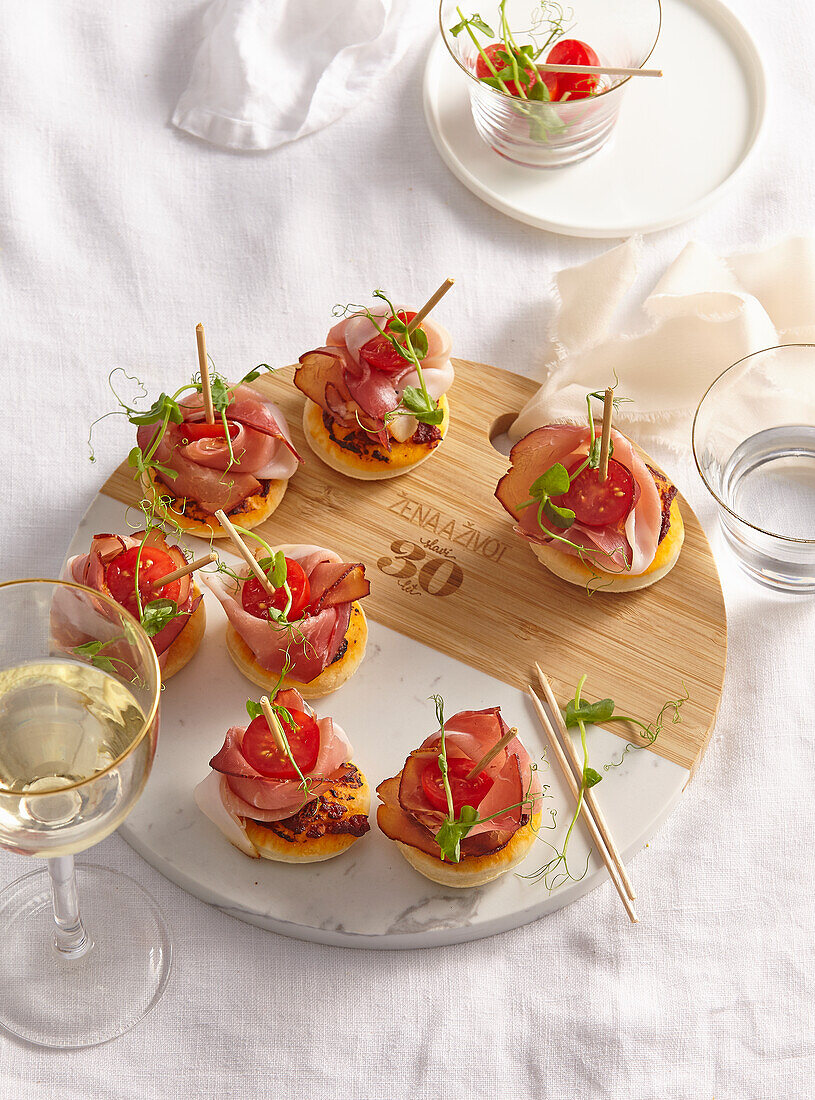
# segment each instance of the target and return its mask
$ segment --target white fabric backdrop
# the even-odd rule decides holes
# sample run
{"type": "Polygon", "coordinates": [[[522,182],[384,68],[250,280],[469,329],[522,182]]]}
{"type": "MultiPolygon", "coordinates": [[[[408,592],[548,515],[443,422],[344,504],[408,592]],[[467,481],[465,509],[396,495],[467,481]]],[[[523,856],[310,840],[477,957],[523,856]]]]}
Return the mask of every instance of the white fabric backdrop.
{"type": "MultiPolygon", "coordinates": [[[[91,858],[134,875],[159,898],[176,938],[177,967],[162,1003],[139,1028],[105,1048],[66,1054],[36,1051],[0,1037],[0,1099],[267,1097],[362,1098],[739,1098],[810,1097],[815,1066],[815,916],[813,912],[813,602],[781,598],[753,585],[732,567],[691,464],[673,459],[671,467],[714,537],[730,614],[730,664],[720,719],[701,770],[672,818],[634,863],[642,924],[630,928],[609,885],[542,923],[470,946],[414,953],[358,953],[305,945],[244,926],[208,908],[163,879],[113,836],[91,858]]],[[[155,390],[194,367],[193,326],[204,319],[215,363],[230,374],[262,360],[286,362],[321,339],[332,305],[383,285],[405,300],[418,300],[450,273],[459,279],[442,310],[461,354],[534,375],[544,361],[543,334],[552,309],[548,273],[600,253],[608,244],[553,237],[506,220],[465,191],[442,167],[427,136],[420,105],[420,78],[433,27],[433,0],[427,2],[427,34],[364,104],[329,129],[266,156],[225,153],[178,133],[168,121],[187,78],[204,4],[196,0],[30,1],[5,7],[0,39],[0,209],[2,217],[0,355],[3,389],[1,575],[54,574],[78,519],[127,443],[121,425],[102,424],[96,467],[84,457],[88,420],[111,407],[106,375],[115,364],[133,369],[155,390]]],[[[762,150],[727,201],[690,225],[646,239],[643,292],[691,235],[723,254],[812,228],[815,198],[811,19],[803,8],[737,0],[738,11],[758,37],[776,90],[762,150]]],[[[0,852],[0,884],[29,869],[23,858],[0,852]]]]}

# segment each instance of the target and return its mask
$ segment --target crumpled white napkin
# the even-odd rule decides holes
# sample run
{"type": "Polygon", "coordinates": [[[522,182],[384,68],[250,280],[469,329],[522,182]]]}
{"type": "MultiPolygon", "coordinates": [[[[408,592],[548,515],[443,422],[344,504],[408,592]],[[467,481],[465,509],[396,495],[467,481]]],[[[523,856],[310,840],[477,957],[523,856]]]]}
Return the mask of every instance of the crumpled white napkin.
{"type": "Polygon", "coordinates": [[[632,400],[621,404],[614,423],[636,425],[638,442],[656,441],[677,451],[689,448],[692,417],[705,390],[722,371],[749,353],[782,343],[815,341],[815,239],[791,238],[765,250],[720,258],[700,243],[690,242],[670,265],[642,306],[649,327],[636,335],[611,332],[620,305],[637,277],[643,245],[640,238],[634,238],[582,265],[558,272],[553,281],[560,308],[549,333],[553,348],[542,387],[521,412],[508,434],[515,440],[544,423],[581,418],[587,392],[606,388],[618,376],[617,394],[632,400]]]}
{"type": "Polygon", "coordinates": [[[213,0],[203,18],[204,39],[195,58],[190,82],[179,100],[172,121],[175,126],[219,146],[239,150],[268,150],[326,127],[355,105],[404,53],[411,40],[410,8],[415,16],[418,5],[407,0],[213,0]]]}

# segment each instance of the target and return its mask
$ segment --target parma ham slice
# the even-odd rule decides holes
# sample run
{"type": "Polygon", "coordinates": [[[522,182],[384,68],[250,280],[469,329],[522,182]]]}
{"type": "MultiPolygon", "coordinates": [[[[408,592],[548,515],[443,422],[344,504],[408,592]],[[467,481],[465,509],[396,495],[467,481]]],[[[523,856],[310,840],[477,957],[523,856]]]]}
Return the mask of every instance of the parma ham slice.
{"type": "MultiPolygon", "coordinates": [[[[341,774],[343,765],[352,758],[353,750],[342,728],[328,716],[317,721],[320,737],[318,755],[313,769],[305,775],[309,782],[306,792],[299,780],[272,779],[261,775],[251,766],[241,752],[242,740],[247,728],[235,726],[229,729],[222,747],[209,763],[213,771],[194,789],[195,800],[202,812],[237,846],[250,855],[258,854],[246,835],[245,820],[269,822],[285,820],[327,791],[341,774]]],[[[277,693],[275,701],[284,707],[314,713],[298,692],[291,689],[277,693]]]]}
{"type": "Polygon", "coordinates": [[[247,566],[238,571],[238,584],[224,582],[219,576],[208,577],[203,580],[220,601],[232,626],[250,648],[259,664],[271,672],[280,673],[288,660],[290,676],[302,683],[313,681],[337,656],[349,626],[352,602],[367,595],[371,586],[364,576],[364,565],[344,563],[333,551],[306,546],[281,548],[288,557],[298,562],[308,577],[311,589],[311,603],[308,614],[291,627],[281,627],[272,621],[255,617],[244,610],[241,601],[242,583],[250,573],[247,566]]]}
{"type": "MultiPolygon", "coordinates": [[[[199,423],[204,420],[203,399],[200,394],[192,394],[179,403],[185,420],[181,425],[169,423],[154,455],[155,461],[173,471],[177,476],[164,479],[175,498],[195,500],[205,511],[212,513],[221,508],[229,512],[248,497],[262,490],[261,480],[286,480],[292,476],[301,460],[294,447],[282,412],[273,403],[262,400],[249,386],[241,385],[235,388],[226,413],[230,431],[230,443],[223,438],[185,439],[184,423],[199,423]]],[[[146,453],[159,433],[159,425],[140,426],[137,436],[138,446],[146,453]]]]}
{"type": "MultiPolygon", "coordinates": [[[[377,435],[387,445],[386,415],[397,408],[406,386],[419,386],[418,374],[406,360],[403,369],[387,373],[372,367],[360,353],[364,345],[380,333],[377,327],[365,314],[355,314],[340,321],[329,331],[326,346],[302,355],[294,379],[297,387],[342,426],[352,428],[360,425],[377,435]]],[[[451,340],[448,331],[433,321],[426,320],[420,325],[428,337],[428,353],[421,361],[426,385],[432,397],[437,400],[453,385],[454,373],[450,360],[451,340]]],[[[390,315],[387,309],[370,311],[383,328],[390,315]]],[[[396,435],[398,421],[390,426],[396,435]]]]}
{"type": "MultiPolygon", "coordinates": [[[[161,531],[153,527],[150,532],[138,532],[131,536],[103,533],[94,536],[87,554],[76,556],[68,560],[64,573],[65,577],[112,597],[106,578],[107,569],[119,555],[145,541],[145,545],[154,545],[169,555],[175,567],[179,568],[186,564],[186,560],[179,547],[167,543],[161,531]]],[[[180,614],[150,639],[158,656],[160,668],[164,667],[167,651],[187,624],[203,598],[194,594],[192,583],[192,575],[181,578],[177,604],[180,614]]]]}
{"type": "MultiPolygon", "coordinates": [[[[480,855],[500,850],[540,807],[541,787],[528,752],[517,737],[510,741],[484,769],[492,782],[476,809],[482,821],[474,825],[461,844],[462,857],[480,855]]],[[[410,754],[399,776],[387,780],[376,789],[383,804],[379,809],[377,819],[382,831],[392,839],[439,857],[440,850],[434,838],[447,814],[429,804],[423,789],[422,773],[439,755],[440,731],[427,738],[419,748],[410,754]]],[[[500,713],[499,707],[460,712],[445,722],[445,741],[448,760],[461,759],[474,766],[509,730],[500,713]]]]}
{"type": "Polygon", "coordinates": [[[536,506],[520,507],[529,497],[530,485],[546,470],[558,462],[569,468],[588,454],[590,435],[588,426],[557,424],[542,427],[531,432],[517,443],[510,453],[511,468],[498,484],[495,495],[506,510],[516,521],[515,531],[532,542],[548,543],[552,541],[549,531],[558,534],[577,546],[556,541],[557,548],[567,554],[584,557],[588,563],[608,572],[635,576],[644,573],[654,560],[662,527],[662,501],[652,474],[629,440],[613,428],[611,434],[614,459],[630,470],[635,482],[634,503],[627,517],[619,525],[594,528],[576,522],[566,529],[551,527],[544,516],[540,527],[536,506]]]}

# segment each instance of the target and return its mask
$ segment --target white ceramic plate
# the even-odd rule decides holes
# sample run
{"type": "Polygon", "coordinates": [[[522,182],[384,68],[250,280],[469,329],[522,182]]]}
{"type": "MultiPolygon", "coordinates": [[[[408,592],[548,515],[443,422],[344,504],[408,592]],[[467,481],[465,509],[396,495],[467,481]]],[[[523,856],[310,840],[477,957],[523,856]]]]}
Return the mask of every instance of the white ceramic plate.
{"type": "Polygon", "coordinates": [[[721,196],[756,147],[766,108],[766,77],[756,46],[742,24],[719,0],[663,0],[663,30],[650,64],[664,71],[662,79],[631,78],[615,131],[605,148],[579,165],[542,171],[513,165],[492,151],[477,135],[471,116],[466,77],[452,60],[439,36],[431,51],[424,79],[424,107],[431,135],[443,160],[462,183],[487,203],[516,220],[570,236],[609,238],[660,230],[691,219],[721,196]]]}
{"type": "MultiPolygon", "coordinates": [[[[166,684],[161,701],[161,730],[155,765],[143,795],[119,832],[153,866],[188,892],[245,921],[297,938],[334,945],[373,948],[427,947],[471,940],[519,926],[564,906],[607,880],[607,871],[593,854],[584,877],[549,894],[544,884],[524,878],[552,858],[548,838],[560,845],[574,805],[558,773],[543,762],[544,739],[529,701],[519,691],[372,621],[367,653],[359,672],[337,693],[317,701],[316,712],[336,716],[355,748],[354,760],[367,776],[372,787],[398,771],[409,751],[435,729],[431,691],[444,694],[448,713],[500,704],[506,721],[517,726],[530,753],[541,762],[541,780],[548,785],[544,816],[556,809],[557,830],[544,832],[519,870],[479,889],[458,891],[437,886],[415,872],[376,827],[374,794],[371,832],[333,861],[300,867],[249,858],[234,849],[193,803],[193,786],[209,772],[208,761],[220,747],[228,727],[246,720],[245,700],[261,693],[236,670],[224,647],[226,618],[217,600],[205,591],[208,622],[205,638],[194,660],[166,684]]],[[[674,807],[689,778],[687,770],[646,750],[629,751],[621,765],[606,772],[595,792],[625,859],[640,849],[674,807]]],[[[125,505],[99,494],[79,525],[68,555],[86,552],[94,532],[128,530],[125,505]]],[[[620,758],[626,742],[602,729],[590,729],[590,761],[596,770],[620,758]]],[[[585,867],[589,848],[581,826],[573,834],[568,854],[575,875],[585,867]]],[[[627,920],[618,899],[609,888],[607,905],[619,908],[619,920],[627,920]]],[[[190,538],[197,557],[208,547],[190,538]]]]}

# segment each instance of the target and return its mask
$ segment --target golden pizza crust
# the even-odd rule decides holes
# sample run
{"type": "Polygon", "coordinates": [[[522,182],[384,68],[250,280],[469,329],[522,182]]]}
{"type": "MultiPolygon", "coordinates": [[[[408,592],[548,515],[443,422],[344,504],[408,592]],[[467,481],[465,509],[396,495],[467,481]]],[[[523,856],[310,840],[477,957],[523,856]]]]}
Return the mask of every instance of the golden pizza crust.
{"type": "Polygon", "coordinates": [[[542,815],[538,812],[529,823],[516,831],[506,845],[496,852],[480,856],[465,857],[457,864],[442,860],[416,848],[396,841],[397,846],[408,863],[427,878],[442,885],[455,888],[469,888],[481,886],[501,876],[519,864],[528,853],[536,838],[542,815]]]}
{"type": "MultiPolygon", "coordinates": [[[[187,533],[204,539],[228,537],[228,533],[223,529],[214,516],[207,512],[195,501],[185,498],[174,498],[172,491],[151,469],[149,475],[142,478],[142,488],[155,500],[158,514],[167,520],[171,527],[177,526],[187,533]],[[172,497],[172,501],[166,506],[160,500],[172,497]]],[[[282,502],[289,480],[279,479],[262,480],[263,491],[249,496],[226,515],[241,527],[252,529],[269,517],[282,502]]]]}
{"type": "MultiPolygon", "coordinates": [[[[282,688],[294,688],[307,700],[322,697],[340,688],[354,673],[361,663],[364,656],[368,634],[367,621],[360,603],[354,600],[351,607],[351,615],[345,638],[347,645],[345,653],[321,672],[313,681],[304,684],[288,676],[282,682],[282,688]]],[[[278,682],[279,675],[264,668],[256,659],[250,648],[230,623],[227,628],[226,637],[227,649],[236,666],[249,680],[268,691],[274,690],[278,682]]]]}
{"type": "Polygon", "coordinates": [[[305,403],[303,425],[306,438],[313,452],[329,467],[350,477],[365,480],[375,480],[396,477],[409,471],[428,459],[444,439],[449,427],[449,407],[446,396],[439,398],[439,407],[443,410],[444,418],[439,427],[441,439],[425,444],[391,440],[391,451],[385,452],[377,439],[366,439],[361,430],[345,429],[336,424],[332,425],[333,440],[326,427],[321,407],[307,398],[305,403]],[[336,441],[345,439],[354,434],[353,450],[345,448],[336,441]]]}
{"type": "MultiPolygon", "coordinates": [[[[300,863],[324,861],[339,855],[353,845],[360,837],[347,833],[326,833],[317,837],[309,837],[306,829],[296,833],[286,826],[292,819],[267,824],[246,819],[244,823],[247,836],[263,858],[286,863],[300,863]]],[[[332,824],[337,820],[330,812],[332,803],[342,803],[346,812],[345,816],[364,815],[367,819],[370,809],[370,789],[365,775],[353,765],[342,765],[350,772],[347,776],[339,778],[321,798],[322,802],[312,819],[318,826],[322,823],[332,824]]]]}
{"type": "MultiPolygon", "coordinates": [[[[205,605],[202,599],[184,627],[162,656],[164,658],[161,673],[162,684],[183,668],[192,658],[198,650],[206,628],[206,616],[205,605]]],[[[197,585],[193,580],[191,595],[194,599],[202,594],[197,585]]]]}

